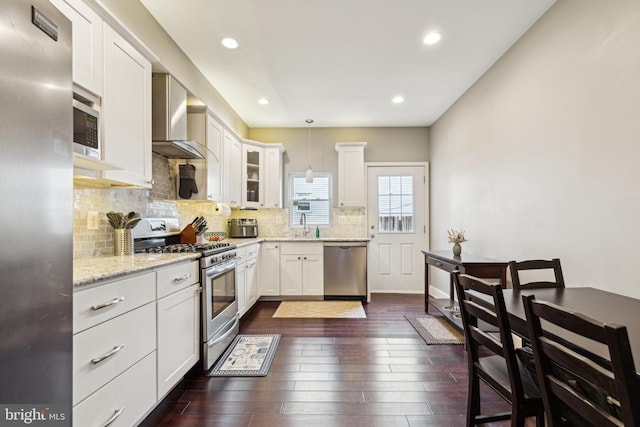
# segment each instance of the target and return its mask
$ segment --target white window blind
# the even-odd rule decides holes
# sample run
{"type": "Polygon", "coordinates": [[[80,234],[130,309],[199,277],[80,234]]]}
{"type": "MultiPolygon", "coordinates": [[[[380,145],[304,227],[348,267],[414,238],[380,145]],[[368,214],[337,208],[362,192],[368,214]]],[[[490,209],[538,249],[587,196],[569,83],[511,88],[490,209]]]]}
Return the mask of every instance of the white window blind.
{"type": "Polygon", "coordinates": [[[331,203],[331,193],[332,187],[330,174],[326,174],[314,173],[314,178],[313,183],[307,183],[304,174],[291,174],[289,178],[290,200],[289,218],[291,227],[300,227],[300,222],[301,214],[305,213],[307,224],[315,226],[320,225],[330,225],[331,203]]]}
{"type": "Polygon", "coordinates": [[[414,196],[413,191],[414,185],[413,180],[413,176],[378,176],[378,203],[379,225],[379,232],[386,233],[414,233],[414,211],[413,204],[414,196]]]}

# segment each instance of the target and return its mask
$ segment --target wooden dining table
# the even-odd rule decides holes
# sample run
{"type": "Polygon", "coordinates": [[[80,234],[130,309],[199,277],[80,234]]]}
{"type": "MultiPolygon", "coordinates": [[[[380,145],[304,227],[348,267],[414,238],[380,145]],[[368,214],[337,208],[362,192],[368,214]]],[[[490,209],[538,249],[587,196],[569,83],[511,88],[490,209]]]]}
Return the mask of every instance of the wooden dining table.
{"type": "MultiPolygon", "coordinates": [[[[509,315],[510,326],[513,332],[523,337],[528,337],[526,318],[522,298],[522,294],[531,294],[535,295],[536,300],[547,301],[606,323],[616,323],[626,326],[634,358],[636,370],[640,375],[640,300],[626,296],[590,287],[567,287],[569,288],[533,289],[527,290],[503,289],[506,309],[509,315]]],[[[609,358],[605,348],[579,336],[567,336],[563,334],[562,338],[586,349],[597,355],[609,358]]]]}

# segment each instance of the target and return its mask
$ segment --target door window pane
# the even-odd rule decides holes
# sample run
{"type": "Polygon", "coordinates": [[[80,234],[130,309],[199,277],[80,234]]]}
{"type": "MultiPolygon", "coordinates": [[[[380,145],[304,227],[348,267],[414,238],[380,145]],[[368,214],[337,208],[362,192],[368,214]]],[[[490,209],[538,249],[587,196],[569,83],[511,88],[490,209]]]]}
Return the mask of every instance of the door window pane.
{"type": "Polygon", "coordinates": [[[413,176],[378,176],[378,204],[379,222],[378,227],[380,233],[414,233],[413,187],[414,189],[413,176]]]}

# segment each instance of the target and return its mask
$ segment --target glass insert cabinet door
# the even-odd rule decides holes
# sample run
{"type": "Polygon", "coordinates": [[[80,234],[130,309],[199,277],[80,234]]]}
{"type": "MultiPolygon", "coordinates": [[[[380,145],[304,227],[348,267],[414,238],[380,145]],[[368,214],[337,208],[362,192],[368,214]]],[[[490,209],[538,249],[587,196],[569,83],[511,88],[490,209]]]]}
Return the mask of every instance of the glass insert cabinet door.
{"type": "Polygon", "coordinates": [[[246,192],[246,201],[258,203],[260,202],[260,179],[261,157],[259,150],[252,150],[250,149],[245,151],[246,161],[246,171],[245,171],[247,179],[246,192]]]}
{"type": "Polygon", "coordinates": [[[400,175],[391,175],[389,176],[378,176],[378,195],[377,199],[378,209],[378,233],[414,233],[414,178],[411,174],[406,176],[400,175]]]}

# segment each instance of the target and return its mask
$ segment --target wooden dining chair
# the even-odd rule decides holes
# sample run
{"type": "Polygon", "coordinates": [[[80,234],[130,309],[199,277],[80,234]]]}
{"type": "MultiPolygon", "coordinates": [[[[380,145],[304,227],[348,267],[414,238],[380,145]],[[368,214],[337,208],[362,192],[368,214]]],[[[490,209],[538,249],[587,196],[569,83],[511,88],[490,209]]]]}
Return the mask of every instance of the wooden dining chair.
{"type": "Polygon", "coordinates": [[[560,261],[557,257],[551,260],[527,260],[519,262],[511,261],[508,263],[512,281],[513,288],[522,290],[523,289],[546,288],[564,288],[565,286],[560,261]],[[537,271],[539,270],[552,270],[555,278],[555,281],[536,281],[524,282],[521,280],[520,273],[526,271],[537,271]]]}
{"type": "Polygon", "coordinates": [[[523,296],[529,336],[532,343],[536,374],[543,399],[549,427],[568,426],[590,426],[599,427],[640,426],[640,389],[626,327],[615,324],[606,324],[550,303],[536,300],[534,295],[523,296]],[[566,331],[581,336],[609,350],[607,360],[579,345],[575,338],[567,340],[558,337],[566,331]],[[551,326],[554,334],[548,332],[551,326]],[[543,329],[541,319],[545,321],[543,329]]]}
{"type": "Polygon", "coordinates": [[[538,391],[528,371],[519,364],[515,351],[501,287],[499,284],[490,284],[478,278],[456,272],[453,273],[463,323],[468,359],[469,384],[467,410],[467,427],[480,424],[511,419],[511,427],[521,427],[525,425],[525,418],[535,416],[537,427],[544,427],[543,403],[538,391]],[[511,411],[484,415],[481,413],[480,379],[511,404],[511,411]],[[487,325],[490,332],[485,328],[477,325],[487,325]],[[480,293],[486,297],[480,298],[480,293]]]}

